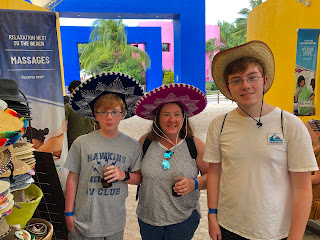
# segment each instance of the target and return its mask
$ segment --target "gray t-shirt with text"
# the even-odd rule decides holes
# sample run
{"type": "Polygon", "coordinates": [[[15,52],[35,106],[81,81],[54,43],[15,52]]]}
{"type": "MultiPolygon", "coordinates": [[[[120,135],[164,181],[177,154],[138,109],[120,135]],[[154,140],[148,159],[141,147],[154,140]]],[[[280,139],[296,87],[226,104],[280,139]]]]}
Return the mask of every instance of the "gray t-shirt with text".
{"type": "Polygon", "coordinates": [[[65,165],[66,168],[79,175],[79,180],[74,207],[74,221],[81,234],[87,237],[106,237],[122,231],[125,227],[126,219],[125,200],[128,195],[128,188],[127,183],[120,181],[113,182],[112,187],[108,188],[103,188],[101,183],[102,171],[102,167],[114,165],[122,171],[136,171],[140,169],[141,159],[141,148],[139,142],[122,133],[114,138],[105,138],[97,131],[78,137],[74,142],[69,152],[65,165]]]}

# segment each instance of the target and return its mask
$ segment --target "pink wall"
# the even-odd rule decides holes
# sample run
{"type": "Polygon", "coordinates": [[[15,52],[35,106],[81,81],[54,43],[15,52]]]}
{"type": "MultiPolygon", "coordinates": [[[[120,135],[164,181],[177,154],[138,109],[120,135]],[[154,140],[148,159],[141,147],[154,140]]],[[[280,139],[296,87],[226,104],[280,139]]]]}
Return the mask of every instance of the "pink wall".
{"type": "Polygon", "coordinates": [[[161,27],[162,43],[169,43],[169,52],[162,52],[162,68],[167,70],[171,69],[173,72],[174,68],[174,50],[173,52],[174,46],[173,27],[173,23],[171,22],[157,21],[153,21],[151,22],[143,22],[139,23],[139,27],[161,27]]]}
{"type": "MultiPolygon", "coordinates": [[[[161,27],[162,43],[169,43],[169,52],[162,52],[162,68],[165,69],[170,70],[168,69],[174,70],[174,44],[173,27],[173,23],[168,21],[169,22],[159,21],[153,21],[149,22],[143,22],[139,23],[139,27],[161,27]]],[[[219,44],[220,36],[220,30],[219,26],[213,25],[206,25],[206,41],[211,38],[216,38],[218,42],[216,43],[219,44]]],[[[210,61],[208,55],[210,54],[206,54],[206,64],[205,62],[206,68],[205,72],[206,74],[206,81],[209,81],[211,79],[210,74],[210,61]]],[[[138,44],[139,48],[144,49],[146,49],[145,48],[144,44],[138,44]]],[[[217,53],[216,51],[215,54],[217,53]]]]}
{"type": "MultiPolygon", "coordinates": [[[[220,43],[220,27],[216,25],[206,25],[206,41],[212,38],[216,38],[216,45],[219,45],[220,43]]],[[[205,70],[206,82],[210,80],[211,79],[212,81],[212,78],[210,72],[210,64],[209,53],[206,54],[205,66],[206,66],[205,70]]],[[[214,55],[218,53],[220,51],[216,51],[215,53],[214,51],[214,55]]]]}

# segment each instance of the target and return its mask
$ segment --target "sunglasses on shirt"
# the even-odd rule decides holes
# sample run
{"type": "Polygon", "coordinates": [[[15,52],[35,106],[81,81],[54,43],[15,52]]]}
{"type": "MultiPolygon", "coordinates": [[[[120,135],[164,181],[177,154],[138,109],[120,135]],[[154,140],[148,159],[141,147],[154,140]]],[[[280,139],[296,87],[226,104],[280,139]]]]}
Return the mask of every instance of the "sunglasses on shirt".
{"type": "Polygon", "coordinates": [[[166,152],[165,150],[164,157],[165,159],[163,160],[162,165],[163,169],[165,170],[170,169],[170,164],[168,160],[173,154],[173,152],[169,150],[167,150],[166,152]]]}

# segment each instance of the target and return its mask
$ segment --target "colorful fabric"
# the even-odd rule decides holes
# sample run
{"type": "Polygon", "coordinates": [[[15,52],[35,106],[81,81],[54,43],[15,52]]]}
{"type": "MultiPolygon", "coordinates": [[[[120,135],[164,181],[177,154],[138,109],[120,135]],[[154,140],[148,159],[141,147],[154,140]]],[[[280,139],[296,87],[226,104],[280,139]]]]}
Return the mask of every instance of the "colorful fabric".
{"type": "Polygon", "coordinates": [[[19,138],[23,135],[26,130],[27,125],[28,123],[26,119],[13,110],[8,108],[7,109],[3,111],[15,117],[19,118],[19,120],[23,122],[23,126],[21,129],[14,131],[1,131],[0,134],[0,147],[3,146],[11,145],[18,141],[19,138]]]}

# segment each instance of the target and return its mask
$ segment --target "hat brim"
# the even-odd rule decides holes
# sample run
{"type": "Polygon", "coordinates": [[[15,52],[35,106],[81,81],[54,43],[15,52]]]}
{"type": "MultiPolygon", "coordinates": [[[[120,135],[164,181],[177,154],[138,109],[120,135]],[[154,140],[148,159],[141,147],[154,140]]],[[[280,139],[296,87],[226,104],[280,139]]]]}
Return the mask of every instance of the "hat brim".
{"type": "MultiPolygon", "coordinates": [[[[13,162],[14,170],[13,174],[14,176],[28,173],[31,169],[31,167],[27,164],[20,160],[16,159],[14,159],[13,162]]],[[[9,177],[11,173],[11,170],[8,170],[2,174],[0,174],[0,177],[9,177]]]]}
{"type": "Polygon", "coordinates": [[[264,70],[264,75],[268,77],[268,81],[265,89],[265,93],[269,90],[273,82],[275,73],[275,67],[274,58],[271,50],[268,45],[263,42],[259,41],[251,41],[247,43],[233,48],[227,49],[216,54],[212,61],[211,66],[211,70],[212,76],[217,87],[223,95],[229,99],[233,100],[233,99],[227,88],[226,83],[224,77],[224,72],[227,66],[231,63],[239,59],[248,57],[255,58],[261,63],[264,70]]]}
{"type": "Polygon", "coordinates": [[[193,86],[186,84],[168,84],[154,89],[149,92],[144,96],[140,98],[135,107],[135,113],[139,116],[145,119],[152,120],[154,119],[159,108],[163,105],[169,103],[178,103],[182,106],[185,113],[187,117],[191,117],[199,113],[205,109],[207,102],[206,95],[199,89],[193,86]]]}
{"type": "Polygon", "coordinates": [[[0,181],[0,194],[4,192],[10,187],[10,183],[9,183],[6,181],[0,181]]]}
{"type": "Polygon", "coordinates": [[[98,75],[80,84],[74,91],[70,97],[70,104],[73,110],[82,116],[91,119],[95,120],[94,109],[94,105],[97,99],[102,96],[110,93],[115,94],[121,97],[125,104],[125,113],[124,118],[131,118],[134,114],[134,107],[136,103],[140,98],[143,94],[143,89],[135,79],[125,74],[114,72],[109,72],[98,75]]]}
{"type": "Polygon", "coordinates": [[[0,147],[1,154],[0,169],[0,175],[6,173],[9,169],[10,162],[12,162],[12,152],[7,148],[9,147],[0,147]]]}
{"type": "Polygon", "coordinates": [[[9,211],[13,206],[14,205],[13,194],[9,192],[6,197],[8,198],[9,202],[9,204],[5,207],[1,209],[0,210],[0,215],[1,217],[2,213],[5,213],[9,211]]]}
{"type": "Polygon", "coordinates": [[[21,96],[20,98],[20,96],[10,95],[4,94],[0,94],[0,99],[5,100],[3,101],[8,101],[23,102],[30,103],[29,101],[25,99],[21,96]]]}
{"type": "Polygon", "coordinates": [[[13,226],[10,226],[10,232],[3,238],[0,240],[15,240],[17,239],[15,235],[15,232],[21,230],[13,226]]]}

